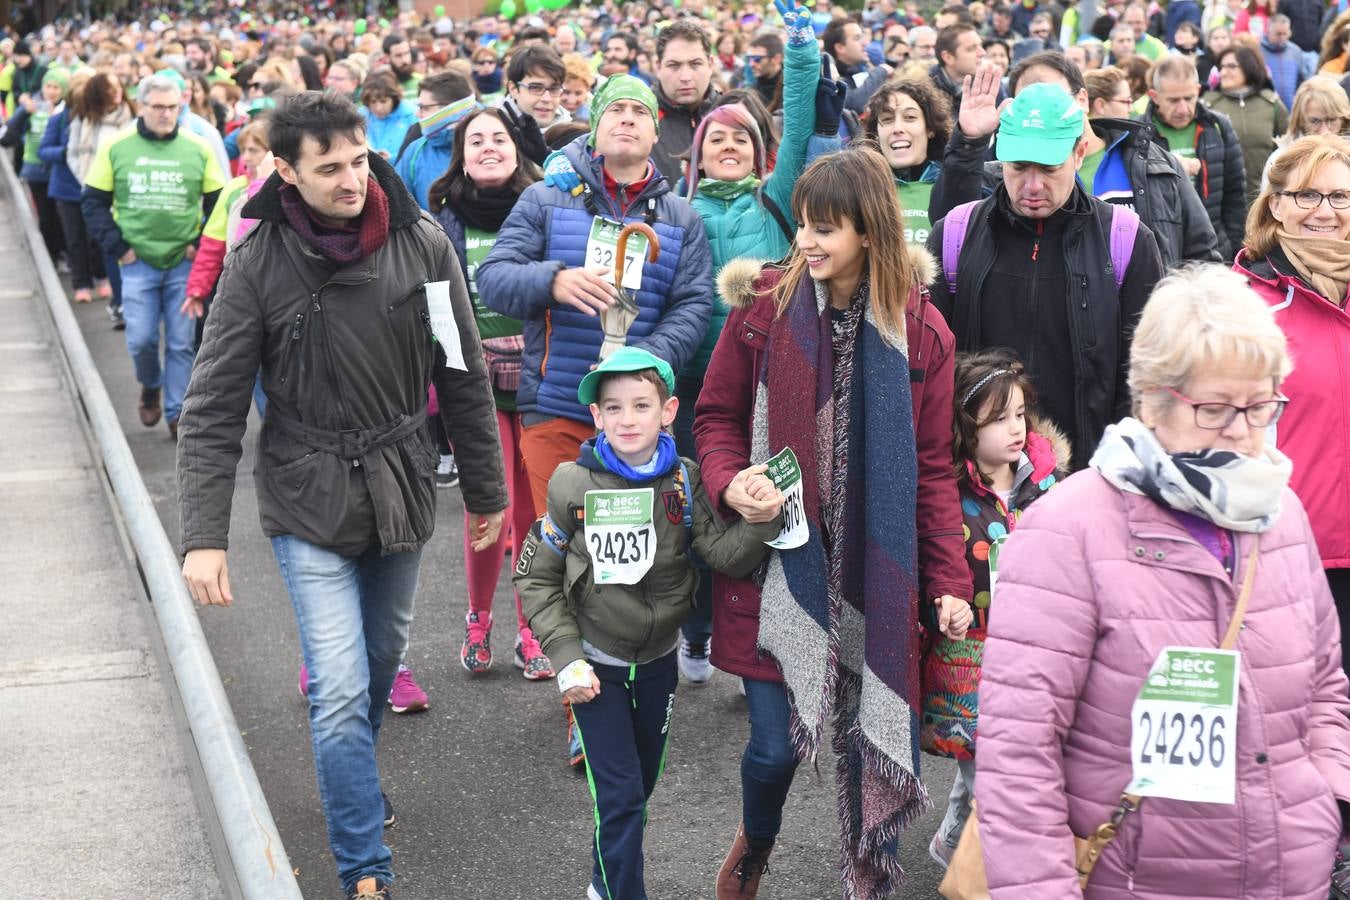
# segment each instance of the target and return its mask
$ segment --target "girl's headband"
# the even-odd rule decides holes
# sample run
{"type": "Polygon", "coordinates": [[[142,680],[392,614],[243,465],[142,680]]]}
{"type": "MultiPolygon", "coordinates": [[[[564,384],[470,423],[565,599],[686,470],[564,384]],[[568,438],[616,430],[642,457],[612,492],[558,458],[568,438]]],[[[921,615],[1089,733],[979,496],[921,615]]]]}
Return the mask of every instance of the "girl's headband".
{"type": "Polygon", "coordinates": [[[966,394],[962,400],[961,405],[964,408],[977,393],[992,380],[997,377],[1004,375],[1011,375],[1015,374],[1012,370],[1002,369],[991,372],[975,384],[966,394]]]}

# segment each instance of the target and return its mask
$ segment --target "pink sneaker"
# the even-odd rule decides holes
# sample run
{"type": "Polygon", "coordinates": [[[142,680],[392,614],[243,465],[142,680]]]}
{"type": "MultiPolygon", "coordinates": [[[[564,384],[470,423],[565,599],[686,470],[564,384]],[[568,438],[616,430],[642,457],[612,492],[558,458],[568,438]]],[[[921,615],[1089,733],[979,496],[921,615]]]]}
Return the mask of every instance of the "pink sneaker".
{"type": "Polygon", "coordinates": [[[528,680],[544,680],[553,678],[555,674],[552,664],[528,627],[519,632],[515,646],[514,663],[516,667],[522,669],[524,678],[528,680]]]}
{"type": "Polygon", "coordinates": [[[309,677],[306,665],[302,663],[299,671],[298,686],[301,696],[307,698],[309,687],[309,677]]]}
{"type": "Polygon", "coordinates": [[[399,714],[420,711],[429,708],[429,703],[427,695],[416,683],[411,672],[406,666],[400,665],[399,669],[389,696],[392,711],[399,714]]]}
{"type": "Polygon", "coordinates": [[[461,665],[471,674],[482,674],[488,671],[492,664],[492,653],[490,643],[492,620],[490,613],[486,615],[486,621],[480,620],[479,614],[470,612],[466,616],[466,631],[461,650],[461,665]]]}

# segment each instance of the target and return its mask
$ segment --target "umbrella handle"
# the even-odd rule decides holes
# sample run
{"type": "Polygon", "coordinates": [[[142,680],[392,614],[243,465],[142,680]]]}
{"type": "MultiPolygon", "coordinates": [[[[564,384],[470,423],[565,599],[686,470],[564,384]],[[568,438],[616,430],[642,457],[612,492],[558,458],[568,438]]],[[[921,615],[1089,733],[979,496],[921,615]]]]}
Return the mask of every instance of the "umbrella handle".
{"type": "Polygon", "coordinates": [[[622,289],[626,247],[629,236],[635,232],[641,233],[648,241],[648,261],[652,263],[656,262],[659,256],[660,244],[658,236],[650,226],[641,222],[634,222],[623,227],[617,239],[616,259],[614,273],[615,288],[622,289]]]}

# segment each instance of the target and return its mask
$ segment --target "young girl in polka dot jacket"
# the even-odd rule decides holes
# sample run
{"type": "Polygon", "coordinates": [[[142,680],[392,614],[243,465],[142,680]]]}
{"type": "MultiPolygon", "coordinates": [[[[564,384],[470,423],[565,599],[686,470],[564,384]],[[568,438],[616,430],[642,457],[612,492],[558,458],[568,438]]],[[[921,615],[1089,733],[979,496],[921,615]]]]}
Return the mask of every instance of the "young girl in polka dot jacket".
{"type": "Polygon", "coordinates": [[[1050,422],[1029,416],[1035,400],[1034,388],[1020,360],[1010,350],[998,349],[958,357],[955,376],[954,461],[960,491],[967,559],[974,579],[974,621],[963,639],[948,639],[933,629],[923,668],[922,750],[957,760],[958,773],[950,795],[947,814],[930,845],[930,853],[944,868],[956,846],[969,811],[975,772],[975,753],[981,661],[996,577],[990,577],[990,547],[1008,537],[1026,507],[1069,474],[1069,442],[1050,422]]]}

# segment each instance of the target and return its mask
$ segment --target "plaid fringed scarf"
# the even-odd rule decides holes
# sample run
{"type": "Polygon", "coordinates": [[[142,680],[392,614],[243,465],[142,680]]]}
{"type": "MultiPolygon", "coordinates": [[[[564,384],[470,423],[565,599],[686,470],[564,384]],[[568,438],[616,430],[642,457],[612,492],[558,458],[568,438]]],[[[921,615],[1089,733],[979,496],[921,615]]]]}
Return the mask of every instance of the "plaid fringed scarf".
{"type": "Polygon", "coordinates": [[[771,351],[759,376],[753,423],[751,459],[762,460],[791,445],[802,468],[809,541],[798,549],[770,552],[762,593],[758,644],[779,662],[792,703],[791,734],[798,757],[805,760],[818,750],[826,719],[833,716],[844,894],[850,900],[874,900],[887,896],[905,877],[896,855],[897,836],[930,805],[919,775],[920,646],[917,615],[916,452],[907,353],[884,341],[873,320],[866,277],[841,325],[847,336],[836,360],[827,293],[805,276],[789,308],[771,327],[771,351]]]}

